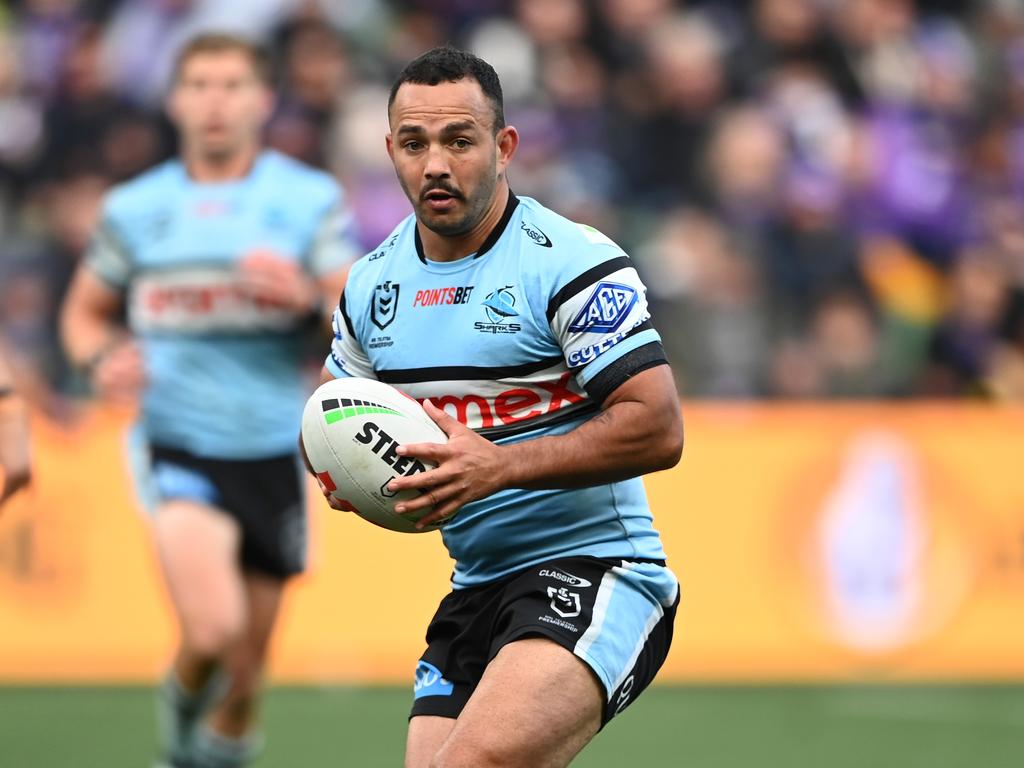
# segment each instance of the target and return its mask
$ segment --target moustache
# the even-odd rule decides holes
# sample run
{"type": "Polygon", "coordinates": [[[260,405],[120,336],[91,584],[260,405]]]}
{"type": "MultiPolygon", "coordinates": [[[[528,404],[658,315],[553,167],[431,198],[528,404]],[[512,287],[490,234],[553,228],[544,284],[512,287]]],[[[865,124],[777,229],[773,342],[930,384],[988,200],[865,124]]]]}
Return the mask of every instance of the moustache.
{"type": "Polygon", "coordinates": [[[428,195],[433,192],[443,192],[457,199],[462,199],[462,195],[456,188],[444,183],[435,183],[423,189],[420,196],[421,200],[427,199],[428,195]]]}

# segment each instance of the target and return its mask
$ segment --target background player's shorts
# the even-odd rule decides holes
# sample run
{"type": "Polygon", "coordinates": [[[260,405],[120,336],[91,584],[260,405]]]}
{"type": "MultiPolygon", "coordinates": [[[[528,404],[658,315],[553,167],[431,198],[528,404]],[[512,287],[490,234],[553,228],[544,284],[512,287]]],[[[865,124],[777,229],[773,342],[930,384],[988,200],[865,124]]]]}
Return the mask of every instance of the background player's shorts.
{"type": "Polygon", "coordinates": [[[675,575],[661,562],[613,560],[588,557],[567,557],[539,564],[513,575],[482,586],[453,591],[443,599],[427,631],[427,648],[417,667],[411,716],[428,715],[456,718],[472,695],[487,665],[505,644],[528,637],[550,638],[582,659],[600,680],[606,696],[601,726],[627,707],[651,681],[666,658],[671,642],[679,589],[675,575]]]}
{"type": "Polygon", "coordinates": [[[244,568],[282,579],[305,569],[306,548],[305,476],[296,454],[257,460],[218,460],[195,456],[185,451],[136,442],[132,450],[132,464],[139,492],[146,507],[152,512],[159,503],[175,499],[190,500],[218,508],[236,520],[241,530],[240,562],[244,568]]]}

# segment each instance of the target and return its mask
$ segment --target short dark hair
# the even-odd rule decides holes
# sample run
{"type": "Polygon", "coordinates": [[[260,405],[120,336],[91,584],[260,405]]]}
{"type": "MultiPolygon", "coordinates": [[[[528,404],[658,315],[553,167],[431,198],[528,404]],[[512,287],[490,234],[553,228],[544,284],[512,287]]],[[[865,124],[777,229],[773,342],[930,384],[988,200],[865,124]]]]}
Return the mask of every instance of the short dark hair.
{"type": "Polygon", "coordinates": [[[449,45],[432,48],[408,64],[398,76],[391,88],[388,104],[389,113],[401,85],[405,83],[435,85],[444,82],[457,82],[468,77],[477,81],[493,108],[494,122],[493,129],[495,133],[505,126],[502,88],[497,74],[491,65],[477,56],[449,45]]]}
{"type": "Polygon", "coordinates": [[[175,57],[173,69],[173,83],[178,84],[185,65],[190,59],[198,55],[229,52],[238,52],[249,59],[259,80],[269,86],[272,80],[269,57],[265,49],[252,41],[231,34],[215,32],[201,34],[187,41],[175,57]]]}

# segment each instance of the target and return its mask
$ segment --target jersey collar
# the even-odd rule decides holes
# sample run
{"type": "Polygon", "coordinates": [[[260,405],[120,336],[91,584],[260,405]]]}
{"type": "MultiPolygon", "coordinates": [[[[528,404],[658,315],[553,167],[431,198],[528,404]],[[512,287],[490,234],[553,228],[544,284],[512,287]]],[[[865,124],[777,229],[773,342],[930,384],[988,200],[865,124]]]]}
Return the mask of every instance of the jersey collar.
{"type": "MultiPolygon", "coordinates": [[[[506,206],[501,218],[489,234],[481,246],[471,258],[476,259],[486,254],[496,243],[504,232],[519,202],[518,198],[510,190],[506,206]]],[[[428,264],[424,251],[418,228],[414,223],[414,242],[417,255],[421,263],[428,264]]]]}

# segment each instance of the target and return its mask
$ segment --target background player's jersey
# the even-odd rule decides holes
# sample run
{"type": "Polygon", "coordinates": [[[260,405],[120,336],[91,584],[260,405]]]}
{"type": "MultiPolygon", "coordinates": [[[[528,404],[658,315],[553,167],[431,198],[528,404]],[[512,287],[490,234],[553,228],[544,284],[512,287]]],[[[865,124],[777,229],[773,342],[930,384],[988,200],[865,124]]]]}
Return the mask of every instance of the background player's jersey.
{"type": "MultiPolygon", "coordinates": [[[[335,340],[325,366],[334,374],[379,378],[420,400],[427,399],[479,433],[500,442],[568,432],[596,413],[602,400],[629,375],[665,361],[658,334],[650,324],[644,287],[626,254],[597,230],[570,222],[531,199],[511,196],[502,220],[476,254],[447,264],[425,260],[414,217],[407,218],[384,244],[354,265],[335,317],[335,340]]],[[[457,562],[453,582],[459,588],[489,581],[536,562],[576,554],[613,558],[665,558],[639,477],[627,481],[577,490],[506,490],[464,507],[443,529],[444,542],[457,562]]]]}
{"type": "Polygon", "coordinates": [[[298,262],[313,278],[344,267],[357,255],[351,236],[351,218],[343,204],[340,189],[331,177],[270,150],[260,153],[247,177],[223,183],[193,183],[180,161],[170,161],[111,191],[104,204],[102,224],[85,257],[87,266],[112,287],[126,292],[127,322],[142,345],[148,380],[142,406],[142,425],[150,441],[205,457],[228,459],[264,458],[294,451],[306,386],[300,371],[309,318],[256,299],[240,285],[237,264],[245,256],[262,251],[298,262]]]}

